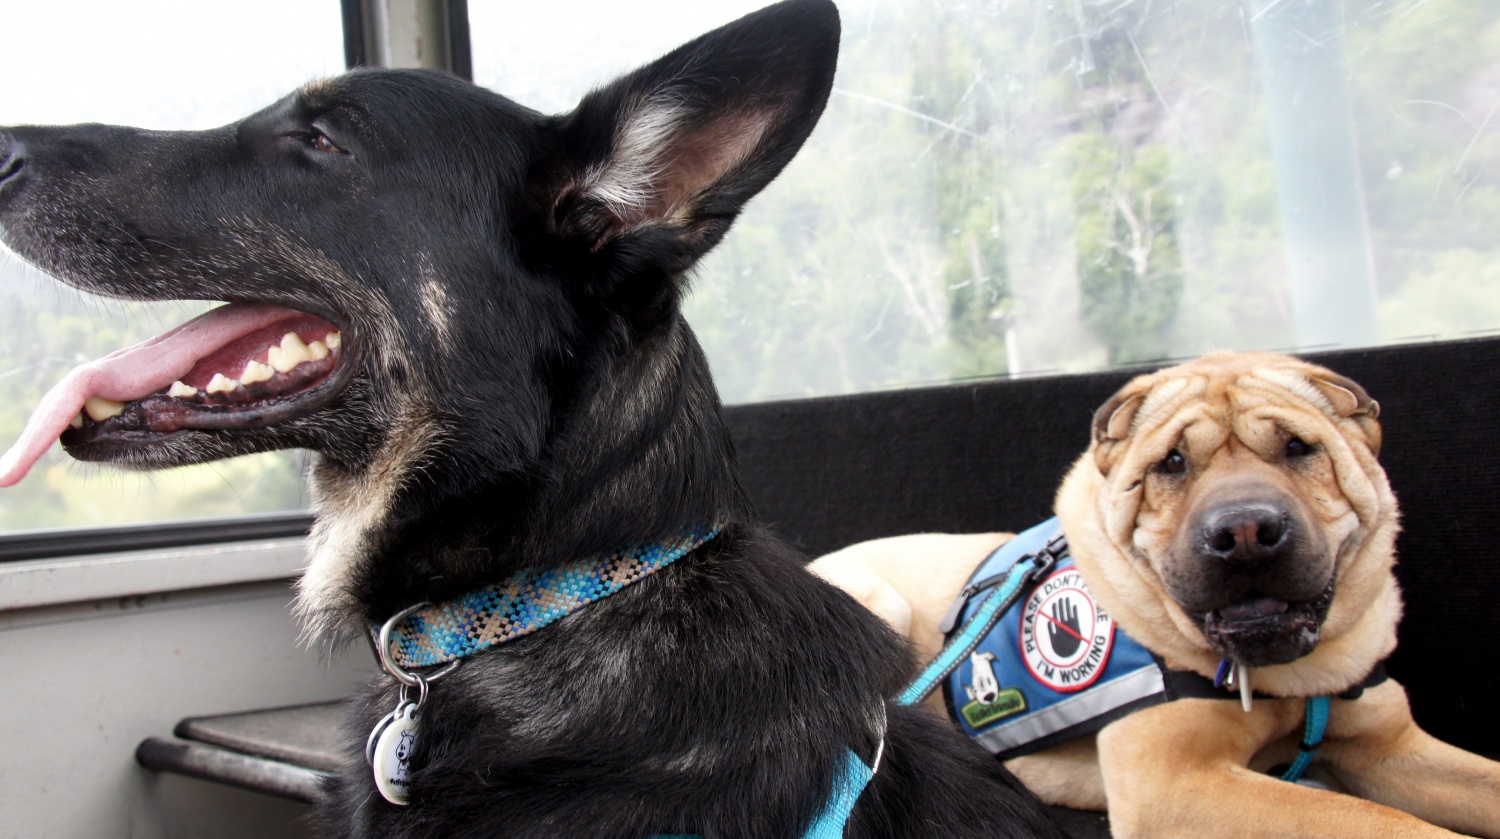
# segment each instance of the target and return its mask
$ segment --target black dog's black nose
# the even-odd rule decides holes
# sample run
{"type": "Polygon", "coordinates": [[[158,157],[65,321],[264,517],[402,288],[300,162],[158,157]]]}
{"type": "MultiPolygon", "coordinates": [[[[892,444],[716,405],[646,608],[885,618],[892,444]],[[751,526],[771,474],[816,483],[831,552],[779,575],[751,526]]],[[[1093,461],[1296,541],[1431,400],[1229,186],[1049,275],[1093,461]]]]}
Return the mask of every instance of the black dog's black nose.
{"type": "Polygon", "coordinates": [[[7,132],[0,130],[0,189],[22,169],[24,163],[20,142],[7,132]]]}
{"type": "Polygon", "coordinates": [[[1205,556],[1239,562],[1253,562],[1275,557],[1291,544],[1290,515],[1278,505],[1267,503],[1237,503],[1216,508],[1205,514],[1201,535],[1201,547],[1205,556]]]}

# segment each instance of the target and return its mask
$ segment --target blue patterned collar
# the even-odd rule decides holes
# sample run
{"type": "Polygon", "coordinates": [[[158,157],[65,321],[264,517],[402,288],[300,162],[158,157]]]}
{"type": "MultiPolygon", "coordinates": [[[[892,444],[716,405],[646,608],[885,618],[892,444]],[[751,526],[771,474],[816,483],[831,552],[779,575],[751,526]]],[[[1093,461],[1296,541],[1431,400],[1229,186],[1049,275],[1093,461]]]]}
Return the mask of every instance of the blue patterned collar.
{"type": "Polygon", "coordinates": [[[392,663],[401,668],[420,668],[454,662],[495,645],[526,635],[648,576],[693,551],[721,532],[722,523],[689,528],[668,540],[628,548],[567,563],[548,570],[523,572],[503,582],[488,585],[442,604],[421,604],[370,630],[383,664],[392,663]]]}

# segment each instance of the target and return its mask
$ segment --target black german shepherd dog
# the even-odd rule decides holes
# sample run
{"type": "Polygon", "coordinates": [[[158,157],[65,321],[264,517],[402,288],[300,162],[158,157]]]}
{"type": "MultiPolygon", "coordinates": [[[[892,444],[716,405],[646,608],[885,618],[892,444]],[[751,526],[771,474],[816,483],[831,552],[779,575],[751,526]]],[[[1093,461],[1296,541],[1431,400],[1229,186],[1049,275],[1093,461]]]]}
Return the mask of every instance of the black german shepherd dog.
{"type": "Polygon", "coordinates": [[[75,458],[150,470],[293,446],[314,450],[317,517],[297,609],[315,637],[350,640],[418,601],[440,602],[516,574],[725,521],[717,537],[655,574],[529,635],[473,656],[430,688],[404,808],[379,797],[362,755],[366,732],[396,703],[396,683],[380,677],[352,707],[348,772],[329,781],[317,819],[326,835],[356,837],[798,837],[824,805],[846,749],[873,762],[884,726],[883,758],[848,822],[847,837],[1061,836],[1040,805],[993,759],[931,714],[888,702],[914,670],[902,642],[852,600],[804,571],[803,560],[759,525],[740,479],[707,364],[679,309],[687,270],[723,236],[744,204],[781,170],[813,129],[832,87],[840,21],[829,0],[788,0],[712,32],[585,97],[571,114],[550,118],[441,72],[368,70],[314,83],[233,125],[203,132],[159,132],[94,125],[0,129],[0,238],[22,257],[77,288],[118,298],[219,300],[228,304],[162,336],[78,368],[48,394],[0,467],[0,485],[14,484],[55,439],[75,458]]]}

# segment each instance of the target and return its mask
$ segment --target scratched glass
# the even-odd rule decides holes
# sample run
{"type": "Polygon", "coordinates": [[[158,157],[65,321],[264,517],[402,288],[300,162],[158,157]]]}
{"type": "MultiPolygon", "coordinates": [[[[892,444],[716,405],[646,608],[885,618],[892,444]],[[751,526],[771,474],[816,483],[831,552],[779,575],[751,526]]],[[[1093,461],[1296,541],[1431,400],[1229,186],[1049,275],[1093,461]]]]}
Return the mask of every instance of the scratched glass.
{"type": "MultiPolygon", "coordinates": [[[[1212,348],[1311,349],[1462,337],[1500,330],[1500,5],[1489,0],[1000,1],[841,0],[845,34],[836,88],[822,123],[799,155],[698,270],[688,312],[729,403],[1001,376],[1089,370],[1190,356],[1212,348]]],[[[341,64],[337,4],[101,4],[93,11],[33,4],[9,13],[0,68],[15,84],[0,101],[0,122],[105,120],[163,127],[204,127],[228,121],[341,64]]],[[[588,88],[762,4],[760,0],[557,3],[469,3],[476,80],[542,111],[565,111],[588,88]]],[[[0,527],[25,528],[287,509],[302,504],[299,456],[259,457],[145,477],[73,465],[56,455],[20,490],[0,495],[0,527]]],[[[11,439],[37,397],[70,366],[182,320],[189,310],[89,301],[0,257],[7,330],[0,339],[0,432],[11,439]]]]}
{"type": "MultiPolygon", "coordinates": [[[[836,88],[820,126],[784,175],[756,200],[700,270],[688,311],[728,402],[836,393],[981,377],[1087,370],[1185,357],[1211,349],[1316,349],[1475,335],[1500,329],[1500,6],[1491,0],[1226,0],[1029,2],[966,0],[841,0],[844,39],[836,88]]],[[[470,4],[477,79],[545,111],[568,108],[588,86],[757,5],[752,3],[470,4]]]]}

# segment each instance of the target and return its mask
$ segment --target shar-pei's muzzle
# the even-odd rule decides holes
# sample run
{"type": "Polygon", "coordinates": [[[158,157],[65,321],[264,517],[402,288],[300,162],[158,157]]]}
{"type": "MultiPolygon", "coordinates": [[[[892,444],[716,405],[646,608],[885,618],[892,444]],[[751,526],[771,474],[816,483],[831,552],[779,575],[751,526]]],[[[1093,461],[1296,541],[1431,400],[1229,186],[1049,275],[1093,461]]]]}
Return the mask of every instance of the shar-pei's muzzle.
{"type": "MultiPolygon", "coordinates": [[[[1268,354],[1216,354],[1133,380],[1098,409],[1089,448],[1070,471],[1055,500],[1058,520],[1088,594],[1116,628],[1148,649],[1169,681],[1183,675],[1206,684],[1228,672],[1253,689],[1253,703],[1227,691],[1165,701],[1114,718],[1092,732],[1007,761],[1025,783],[1051,803],[1108,811],[1115,836],[1443,836],[1463,833],[1500,838],[1500,764],[1439,742],[1414,725],[1402,686],[1375,676],[1395,645],[1402,600],[1393,570],[1397,504],[1377,458],[1381,443],[1378,404],[1351,380],[1291,357],[1268,354]],[[1329,697],[1328,721],[1311,770],[1319,785],[1289,783],[1266,772],[1300,755],[1310,697],[1329,697]]],[[[1009,536],[924,534],[863,543],[823,558],[813,566],[908,635],[918,652],[931,657],[941,645],[940,618],[983,560],[1009,536]]],[[[1017,708],[1030,688],[1021,682],[1017,708]]]]}

